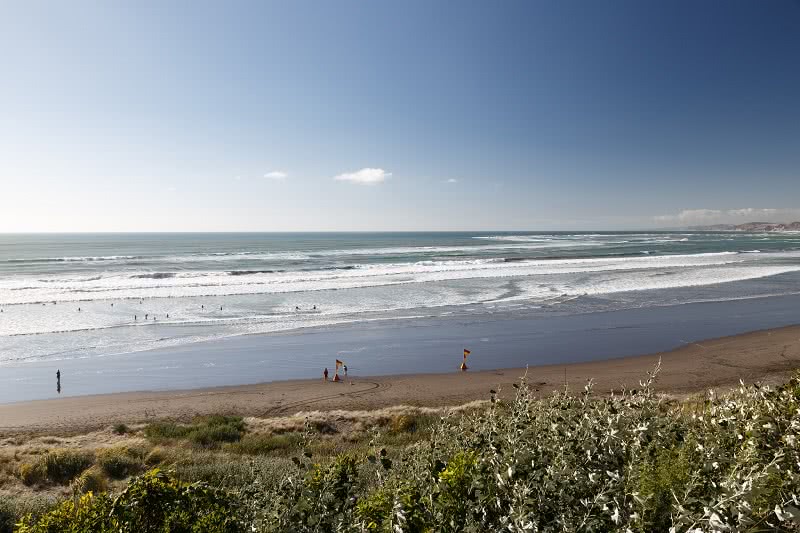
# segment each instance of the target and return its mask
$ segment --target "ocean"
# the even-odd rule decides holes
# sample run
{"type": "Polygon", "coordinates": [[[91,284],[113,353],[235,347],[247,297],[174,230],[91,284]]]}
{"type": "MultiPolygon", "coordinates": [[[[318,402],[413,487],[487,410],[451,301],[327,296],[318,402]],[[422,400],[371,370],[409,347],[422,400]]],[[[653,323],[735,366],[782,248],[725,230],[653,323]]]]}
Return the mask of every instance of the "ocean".
{"type": "Polygon", "coordinates": [[[284,233],[198,234],[0,234],[0,366],[121,355],[245,335],[319,330],[339,325],[458,319],[494,315],[530,319],[701,302],[717,302],[800,293],[800,235],[772,233],[632,232],[572,233],[487,232],[483,233],[284,233]]]}

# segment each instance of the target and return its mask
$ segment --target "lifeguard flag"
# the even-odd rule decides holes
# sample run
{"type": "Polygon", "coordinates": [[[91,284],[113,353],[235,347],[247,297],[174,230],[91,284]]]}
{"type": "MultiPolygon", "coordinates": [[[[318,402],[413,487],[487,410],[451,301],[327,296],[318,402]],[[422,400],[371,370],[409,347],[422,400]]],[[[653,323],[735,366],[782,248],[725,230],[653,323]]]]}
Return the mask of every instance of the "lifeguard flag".
{"type": "Polygon", "coordinates": [[[464,359],[466,359],[466,358],[471,352],[470,350],[464,349],[464,359]]]}
{"type": "Polygon", "coordinates": [[[336,367],[338,370],[338,367],[343,365],[343,362],[341,360],[337,359],[336,360],[336,367]]]}

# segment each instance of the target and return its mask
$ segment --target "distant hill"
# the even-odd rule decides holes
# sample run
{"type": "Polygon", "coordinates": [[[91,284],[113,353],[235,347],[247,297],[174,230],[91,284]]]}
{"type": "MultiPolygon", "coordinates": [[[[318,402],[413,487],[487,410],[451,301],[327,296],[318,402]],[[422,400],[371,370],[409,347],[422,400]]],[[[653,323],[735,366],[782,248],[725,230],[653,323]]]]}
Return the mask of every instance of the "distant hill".
{"type": "Polygon", "coordinates": [[[728,224],[720,224],[701,226],[692,226],[687,229],[697,231],[728,231],[751,232],[800,232],[800,222],[796,221],[797,222],[785,223],[761,222],[750,222],[738,225],[728,224]]]}

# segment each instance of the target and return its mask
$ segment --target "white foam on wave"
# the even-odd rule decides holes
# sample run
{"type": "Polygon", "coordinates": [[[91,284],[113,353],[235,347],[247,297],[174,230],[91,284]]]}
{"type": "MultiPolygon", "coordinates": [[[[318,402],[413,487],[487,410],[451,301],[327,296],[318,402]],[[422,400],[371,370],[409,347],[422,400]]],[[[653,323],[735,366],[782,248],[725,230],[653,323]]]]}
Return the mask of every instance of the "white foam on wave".
{"type": "Polygon", "coordinates": [[[748,265],[756,262],[779,258],[800,258],[800,252],[764,254],[739,254],[735,252],[717,252],[688,255],[679,255],[539,260],[505,261],[495,258],[460,260],[435,260],[412,263],[360,264],[348,269],[275,272],[258,272],[253,274],[232,276],[227,272],[181,272],[168,276],[140,276],[128,272],[88,280],[79,276],[54,282],[19,278],[0,279],[0,304],[26,304],[47,302],[147,298],[163,298],[249,294],[274,294],[349,289],[390,285],[454,281],[458,280],[584,274],[641,270],[654,271],[666,269],[719,266],[740,263],[748,265]]]}

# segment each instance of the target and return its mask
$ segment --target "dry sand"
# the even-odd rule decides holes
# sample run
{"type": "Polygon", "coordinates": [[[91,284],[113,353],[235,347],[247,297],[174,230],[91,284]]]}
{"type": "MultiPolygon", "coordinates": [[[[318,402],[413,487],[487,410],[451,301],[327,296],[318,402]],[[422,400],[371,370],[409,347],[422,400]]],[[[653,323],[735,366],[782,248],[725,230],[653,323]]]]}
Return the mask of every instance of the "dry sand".
{"type": "Polygon", "coordinates": [[[723,389],[737,385],[739,381],[775,383],[785,380],[792,370],[800,367],[800,325],[693,343],[670,352],[584,363],[486,371],[370,377],[350,376],[339,384],[320,380],[301,380],[184,391],[126,393],[65,398],[0,405],[0,432],[7,434],[20,433],[75,434],[122,422],[130,424],[160,418],[186,419],[199,414],[222,413],[259,417],[284,416],[311,410],[360,410],[402,405],[437,407],[462,404],[475,400],[488,398],[490,389],[499,389],[501,397],[513,394],[512,384],[527,372],[528,384],[541,395],[564,386],[565,377],[572,390],[580,390],[588,378],[593,378],[596,392],[635,388],[661,357],[662,369],[657,385],[659,391],[674,395],[684,395],[703,391],[710,388],[723,389]]]}

